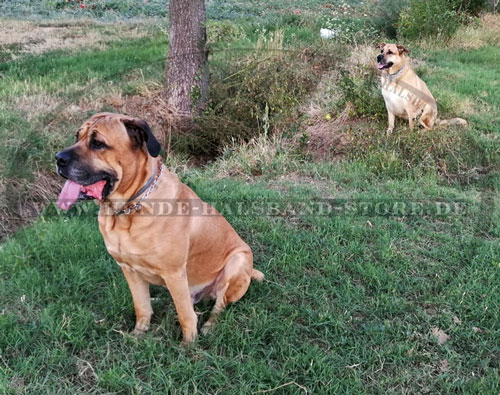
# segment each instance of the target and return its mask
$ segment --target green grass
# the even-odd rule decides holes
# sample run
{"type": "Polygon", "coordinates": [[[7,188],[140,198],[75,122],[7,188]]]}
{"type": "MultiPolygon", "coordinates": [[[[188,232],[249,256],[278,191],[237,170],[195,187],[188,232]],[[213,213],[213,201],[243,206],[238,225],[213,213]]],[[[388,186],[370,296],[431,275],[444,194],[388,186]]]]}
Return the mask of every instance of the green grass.
{"type": "Polygon", "coordinates": [[[149,17],[164,17],[167,15],[168,1],[164,0],[149,0],[145,2],[141,1],[125,0],[118,1],[108,0],[90,0],[78,2],[73,0],[68,1],[64,0],[10,0],[0,2],[0,10],[3,15],[11,17],[36,19],[53,18],[98,18],[110,20],[114,20],[149,17]],[[84,4],[84,9],[79,5],[84,4]]]}
{"type": "MultiPolygon", "coordinates": [[[[291,153],[285,145],[273,151],[261,139],[259,149],[235,147],[204,168],[183,169],[179,175],[204,199],[214,203],[253,249],[256,267],[267,275],[264,283],[253,283],[243,299],[222,313],[213,332],[189,347],[180,347],[181,333],[172,301],[166,289],[152,286],[154,315],[150,332],[142,338],[131,337],[135,317],[130,293],[120,270],[107,253],[96,223],[96,207],[93,203],[76,206],[69,214],[60,214],[50,205],[32,226],[19,229],[0,245],[0,393],[216,393],[243,394],[275,389],[275,393],[486,393],[499,393],[500,228],[499,117],[499,47],[487,46],[472,50],[440,50],[425,52],[412,44],[412,56],[426,60],[417,71],[437,98],[442,119],[460,115],[470,121],[469,129],[411,133],[401,124],[390,138],[385,137],[385,119],[353,119],[350,132],[362,144],[343,161],[313,163],[299,149],[291,153]],[[335,198],[338,204],[421,203],[427,210],[424,214],[388,215],[350,210],[330,215],[290,215],[291,208],[335,198]],[[284,216],[239,215],[233,210],[239,201],[246,208],[256,201],[288,210],[284,216]],[[459,203],[463,210],[444,214],[435,211],[435,202],[459,203]],[[451,337],[441,345],[431,332],[437,327],[451,337]]],[[[36,177],[53,175],[53,154],[72,141],[75,129],[94,112],[114,109],[107,104],[68,115],[63,111],[86,100],[95,103],[111,94],[139,94],[144,87],[161,82],[167,42],[161,28],[146,21],[149,36],[105,43],[104,49],[93,48],[56,50],[37,55],[23,53],[16,45],[0,49],[0,86],[0,215],[6,207],[16,207],[33,193],[39,204],[56,195],[50,188],[44,191],[36,177]],[[56,107],[20,107],[18,98],[39,96],[56,107]]],[[[224,76],[225,67],[245,62],[259,39],[267,42],[276,30],[283,31],[284,59],[288,68],[296,58],[317,73],[337,68],[337,63],[350,55],[350,47],[318,40],[319,21],[331,11],[320,2],[286,1],[253,3],[212,1],[208,9],[213,76],[232,84],[224,98],[231,100],[254,83],[257,76],[249,66],[246,74],[224,76]]],[[[361,78],[350,95],[362,104],[359,116],[377,115],[383,98],[376,96],[367,101],[361,78]]],[[[69,14],[43,8],[41,2],[11,8],[18,17],[34,11],[67,18],[69,14]]],[[[128,0],[117,13],[98,15],[101,19],[141,16],[160,6],[161,1],[151,1],[150,9],[127,15],[128,0]]],[[[296,110],[296,118],[280,127],[287,137],[302,132],[304,115],[296,110]]],[[[121,25],[89,24],[88,28],[115,34],[121,25]]],[[[201,324],[207,319],[212,303],[197,304],[201,324]]],[[[275,77],[279,73],[257,56],[254,63],[275,77]]],[[[269,102],[266,79],[249,100],[261,95],[269,102]]],[[[284,90],[283,101],[308,100],[303,94],[294,96],[284,90]]],[[[335,115],[344,108],[324,108],[335,115]]]]}
{"type": "MultiPolygon", "coordinates": [[[[4,96],[19,95],[31,90],[36,86],[45,93],[57,93],[62,92],[67,93],[67,86],[85,87],[90,82],[97,80],[101,81],[105,80],[118,81],[127,73],[138,68],[151,68],[160,69],[165,57],[167,43],[165,37],[157,34],[147,38],[116,43],[105,51],[87,50],[75,54],[62,51],[52,52],[39,56],[32,56],[24,57],[17,61],[8,62],[0,65],[0,72],[5,76],[1,81],[0,87],[4,96]]],[[[83,92],[78,92],[80,97],[83,92]]]]}
{"type": "MultiPolygon", "coordinates": [[[[430,76],[429,80],[435,87],[438,96],[448,94],[452,91],[461,98],[473,98],[473,104],[479,111],[471,117],[471,121],[477,129],[500,136],[500,114],[497,110],[500,106],[500,98],[498,91],[500,84],[500,70],[489,66],[500,61],[500,47],[486,46],[475,50],[447,51],[432,54],[428,61],[438,68],[438,72],[430,76]]],[[[444,110],[449,114],[453,112],[453,108],[450,106],[444,110]]]]}
{"type": "MultiPolygon", "coordinates": [[[[86,8],[82,8],[73,0],[69,1],[63,0],[11,0],[0,4],[0,9],[3,15],[10,17],[35,18],[97,18],[107,20],[119,20],[137,18],[165,18],[168,13],[168,0],[148,0],[147,2],[130,0],[115,1],[111,0],[92,0],[82,1],[86,8]]],[[[340,6],[341,2],[337,1],[326,3],[320,0],[276,0],[272,2],[248,2],[237,0],[217,0],[206,3],[207,16],[211,19],[218,20],[234,20],[238,21],[251,19],[261,21],[266,21],[270,20],[279,21],[285,16],[287,21],[294,17],[304,15],[314,17],[321,15],[328,15],[333,7],[340,6]]],[[[350,3],[356,4],[360,1],[351,1],[350,3]]]]}
{"type": "MultiPolygon", "coordinates": [[[[459,189],[441,186],[430,178],[411,197],[415,199],[465,201],[467,209],[461,214],[396,217],[344,215],[326,217],[308,215],[292,218],[261,216],[235,216],[226,210],[225,215],[254,250],[256,267],[265,272],[267,282],[253,283],[245,297],[222,314],[214,332],[186,349],[179,345],[181,338],[173,304],[166,290],[152,287],[155,313],[149,335],[136,339],[127,334],[134,326],[134,312],[128,289],[120,270],[107,253],[95,221],[95,208],[91,205],[86,215],[48,215],[4,244],[1,250],[0,298],[3,302],[0,318],[0,388],[9,394],[17,384],[22,392],[55,392],[196,393],[250,393],[292,382],[281,392],[298,394],[302,385],[312,392],[372,393],[401,392],[498,392],[498,363],[500,326],[496,317],[500,301],[500,253],[498,224],[478,221],[492,213],[492,207],[481,206],[481,195],[475,188],[459,189]],[[451,337],[447,343],[440,346],[430,332],[437,326],[451,337]],[[448,361],[448,371],[441,371],[442,361],[448,361]]],[[[313,178],[310,186],[273,177],[251,184],[236,180],[213,180],[207,172],[189,171],[183,178],[205,199],[223,208],[230,202],[274,201],[280,207],[321,198],[327,193],[345,199],[407,199],[415,184],[408,182],[375,181],[368,175],[360,176],[352,166],[324,165],[303,169],[302,178],[323,174],[324,189],[318,190],[313,178]]],[[[208,318],[209,302],[197,306],[201,322],[208,318]]]]}

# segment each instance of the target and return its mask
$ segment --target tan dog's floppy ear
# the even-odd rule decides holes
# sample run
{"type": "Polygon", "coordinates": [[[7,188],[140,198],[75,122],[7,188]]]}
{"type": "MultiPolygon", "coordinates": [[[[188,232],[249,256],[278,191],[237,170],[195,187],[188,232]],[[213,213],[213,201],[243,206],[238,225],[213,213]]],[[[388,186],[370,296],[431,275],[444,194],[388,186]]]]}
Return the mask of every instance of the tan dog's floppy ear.
{"type": "Polygon", "coordinates": [[[408,53],[409,51],[402,45],[397,45],[397,49],[398,49],[400,55],[404,53],[408,53]]]}
{"type": "Polygon", "coordinates": [[[123,122],[127,130],[129,136],[133,142],[136,148],[142,147],[145,141],[148,152],[151,156],[156,157],[158,156],[161,150],[161,146],[160,144],[153,134],[147,122],[140,119],[130,118],[128,119],[123,119],[123,122]]]}
{"type": "Polygon", "coordinates": [[[380,43],[377,47],[377,48],[382,49],[386,46],[386,43],[384,42],[382,43],[380,43]]]}

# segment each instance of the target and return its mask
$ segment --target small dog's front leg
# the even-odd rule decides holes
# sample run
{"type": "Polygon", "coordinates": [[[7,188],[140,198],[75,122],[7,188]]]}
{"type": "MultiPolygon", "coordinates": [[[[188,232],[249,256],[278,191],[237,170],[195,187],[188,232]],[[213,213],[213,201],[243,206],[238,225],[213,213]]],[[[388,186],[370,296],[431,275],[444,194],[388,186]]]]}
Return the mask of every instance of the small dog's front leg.
{"type": "Polygon", "coordinates": [[[393,132],[395,124],[395,116],[392,112],[388,110],[388,128],[386,132],[387,135],[389,135],[393,132]]]}
{"type": "Polygon", "coordinates": [[[411,111],[407,109],[406,111],[408,118],[410,131],[414,129],[416,125],[415,126],[415,121],[418,115],[418,113],[411,112],[411,111]]]}

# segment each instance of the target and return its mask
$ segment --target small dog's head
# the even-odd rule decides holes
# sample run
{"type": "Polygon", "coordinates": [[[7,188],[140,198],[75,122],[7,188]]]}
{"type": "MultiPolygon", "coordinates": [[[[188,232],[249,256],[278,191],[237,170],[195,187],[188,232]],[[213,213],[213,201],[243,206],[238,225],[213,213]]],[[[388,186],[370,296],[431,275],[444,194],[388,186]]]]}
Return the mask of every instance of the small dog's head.
{"type": "Polygon", "coordinates": [[[397,66],[403,62],[404,62],[405,53],[410,52],[402,45],[381,43],[379,46],[381,53],[377,57],[377,68],[380,70],[388,69],[394,66],[397,66]]]}
{"type": "Polygon", "coordinates": [[[58,201],[59,208],[68,209],[77,199],[105,199],[124,182],[129,182],[135,175],[138,163],[144,163],[148,155],[155,157],[160,153],[161,146],[154,136],[149,126],[145,121],[119,114],[105,113],[100,113],[95,115],[83,124],[76,134],[76,143],[56,154],[57,173],[68,180],[63,188],[58,201]]]}

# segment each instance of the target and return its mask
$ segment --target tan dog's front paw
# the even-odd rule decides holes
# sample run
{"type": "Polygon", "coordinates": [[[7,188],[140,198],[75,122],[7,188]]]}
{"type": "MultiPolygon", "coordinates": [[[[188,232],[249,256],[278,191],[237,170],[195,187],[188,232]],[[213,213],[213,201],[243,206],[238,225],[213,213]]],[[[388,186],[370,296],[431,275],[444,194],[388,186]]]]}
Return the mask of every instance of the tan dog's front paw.
{"type": "Polygon", "coordinates": [[[393,130],[393,128],[389,127],[386,131],[386,135],[388,135],[392,134],[393,130]]]}
{"type": "Polygon", "coordinates": [[[137,320],[136,325],[132,333],[134,336],[138,336],[143,334],[144,333],[148,330],[149,330],[149,320],[143,319],[142,319],[138,321],[137,320]]]}
{"type": "Polygon", "coordinates": [[[187,345],[191,343],[196,340],[197,334],[197,329],[195,328],[191,330],[183,330],[183,338],[182,343],[183,345],[187,345]]]}
{"type": "Polygon", "coordinates": [[[201,334],[204,336],[207,335],[210,331],[212,327],[212,322],[208,321],[202,326],[201,330],[201,334]]]}

